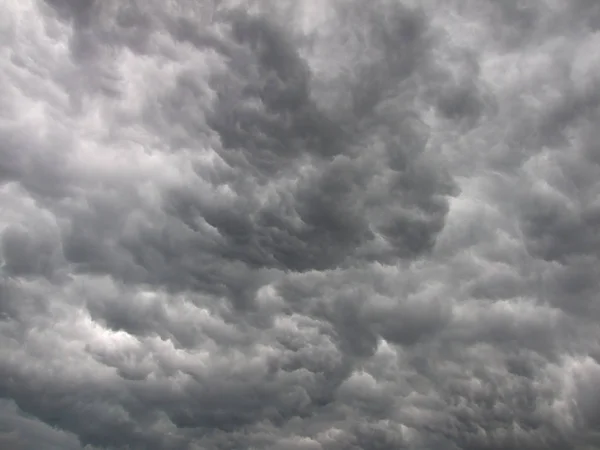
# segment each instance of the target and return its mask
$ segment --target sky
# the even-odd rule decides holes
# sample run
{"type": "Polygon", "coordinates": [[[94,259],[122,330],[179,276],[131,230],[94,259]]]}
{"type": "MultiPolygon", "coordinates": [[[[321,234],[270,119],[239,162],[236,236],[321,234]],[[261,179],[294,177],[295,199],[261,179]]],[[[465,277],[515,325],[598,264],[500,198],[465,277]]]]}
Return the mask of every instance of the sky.
{"type": "Polygon", "coordinates": [[[0,449],[17,450],[590,450],[600,449],[600,61],[600,4],[595,0],[101,0],[6,0],[0,3],[0,449]]]}

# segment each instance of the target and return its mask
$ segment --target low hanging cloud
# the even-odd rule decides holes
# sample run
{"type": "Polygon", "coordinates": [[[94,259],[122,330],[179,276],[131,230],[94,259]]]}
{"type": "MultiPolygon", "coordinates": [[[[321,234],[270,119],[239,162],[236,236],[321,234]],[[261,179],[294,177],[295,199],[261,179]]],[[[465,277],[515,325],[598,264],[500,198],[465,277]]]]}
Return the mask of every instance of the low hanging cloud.
{"type": "Polygon", "coordinates": [[[0,148],[0,448],[112,449],[427,450],[593,449],[600,445],[600,236],[600,135],[596,124],[600,118],[600,7],[593,1],[407,1],[401,0],[203,1],[25,0],[1,6],[0,148]]]}

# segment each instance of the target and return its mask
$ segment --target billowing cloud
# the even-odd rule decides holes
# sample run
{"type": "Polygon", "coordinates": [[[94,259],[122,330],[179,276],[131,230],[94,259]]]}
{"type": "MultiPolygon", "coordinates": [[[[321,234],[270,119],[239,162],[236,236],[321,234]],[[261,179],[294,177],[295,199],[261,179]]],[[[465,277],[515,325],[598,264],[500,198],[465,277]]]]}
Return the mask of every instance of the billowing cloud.
{"type": "Polygon", "coordinates": [[[441,450],[592,449],[600,445],[600,236],[600,135],[596,124],[600,118],[600,9],[595,1],[411,1],[397,0],[207,1],[23,0],[2,6],[0,81],[0,447],[87,449],[441,450]]]}

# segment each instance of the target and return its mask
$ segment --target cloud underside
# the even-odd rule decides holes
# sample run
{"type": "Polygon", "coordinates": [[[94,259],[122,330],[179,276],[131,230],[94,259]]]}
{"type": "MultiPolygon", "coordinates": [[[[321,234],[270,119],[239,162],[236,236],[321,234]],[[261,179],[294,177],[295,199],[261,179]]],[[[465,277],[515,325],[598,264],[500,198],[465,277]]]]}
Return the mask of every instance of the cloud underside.
{"type": "Polygon", "coordinates": [[[1,7],[0,148],[0,448],[112,449],[431,450],[593,449],[600,444],[600,133],[600,6],[593,1],[400,1],[163,1],[25,0],[1,7]]]}

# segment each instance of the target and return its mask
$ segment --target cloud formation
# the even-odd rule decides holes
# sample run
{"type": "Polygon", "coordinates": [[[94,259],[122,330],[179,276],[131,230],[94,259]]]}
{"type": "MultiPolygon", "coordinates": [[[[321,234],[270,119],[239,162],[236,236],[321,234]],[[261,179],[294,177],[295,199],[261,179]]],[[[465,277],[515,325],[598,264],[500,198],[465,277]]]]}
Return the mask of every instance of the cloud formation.
{"type": "Polygon", "coordinates": [[[600,170],[600,51],[600,9],[594,1],[557,2],[396,0],[208,1],[24,0],[2,6],[0,81],[0,447],[73,449],[458,450],[590,450],[600,445],[600,170]]]}

